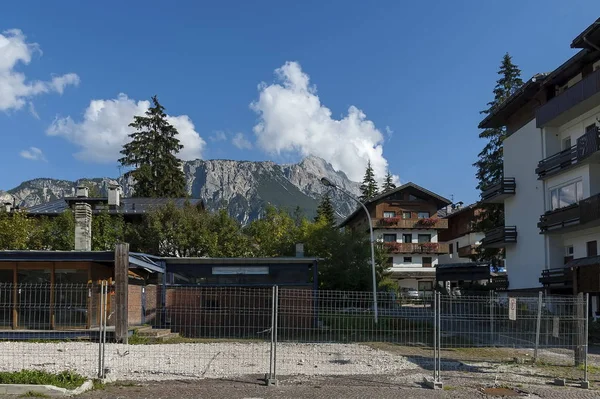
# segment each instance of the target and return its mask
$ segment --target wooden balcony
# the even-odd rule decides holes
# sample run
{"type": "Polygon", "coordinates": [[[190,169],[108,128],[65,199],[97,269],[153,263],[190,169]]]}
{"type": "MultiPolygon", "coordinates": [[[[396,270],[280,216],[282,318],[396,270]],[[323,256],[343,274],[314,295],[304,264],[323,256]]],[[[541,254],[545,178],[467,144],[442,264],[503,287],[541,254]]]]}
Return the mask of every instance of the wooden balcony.
{"type": "Polygon", "coordinates": [[[548,211],[540,216],[540,221],[537,223],[541,233],[553,233],[558,232],[562,233],[568,230],[572,230],[591,227],[600,223],[600,193],[582,200],[577,203],[561,208],[552,211],[548,211]]]}
{"type": "Polygon", "coordinates": [[[536,110],[536,127],[539,128],[546,126],[558,126],[573,118],[590,110],[600,103],[600,69],[593,72],[577,83],[543,105],[536,110]]]}
{"type": "Polygon", "coordinates": [[[500,248],[504,247],[508,244],[517,243],[517,233],[516,226],[502,226],[485,232],[485,236],[480,243],[483,248],[500,248]]]}
{"type": "Polygon", "coordinates": [[[488,203],[503,203],[504,199],[505,199],[515,194],[516,190],[516,185],[515,178],[503,178],[501,181],[490,187],[481,193],[481,202],[488,203]]]}
{"type": "Polygon", "coordinates": [[[449,252],[449,244],[434,243],[430,242],[426,243],[407,243],[391,242],[387,242],[383,245],[392,253],[399,253],[422,254],[445,254],[449,252]]]}
{"type": "Polygon", "coordinates": [[[474,256],[477,254],[477,247],[474,245],[469,245],[458,248],[458,256],[464,258],[466,258],[474,256]]]}
{"type": "Polygon", "coordinates": [[[551,286],[560,286],[565,288],[572,287],[573,281],[573,271],[569,268],[557,268],[544,270],[543,269],[539,282],[546,287],[551,286]]]}
{"type": "Polygon", "coordinates": [[[564,229],[570,227],[579,225],[581,212],[579,202],[565,207],[550,211],[548,211],[541,216],[538,225],[541,233],[546,233],[564,229]]]}
{"type": "Polygon", "coordinates": [[[397,217],[393,218],[389,218],[373,219],[373,227],[376,228],[410,229],[448,229],[448,220],[446,219],[437,218],[417,219],[418,218],[404,219],[397,217]]]}
{"type": "Polygon", "coordinates": [[[577,139],[577,143],[573,146],[549,157],[539,161],[536,171],[540,180],[553,175],[573,166],[573,165],[580,164],[600,149],[600,134],[598,128],[593,128],[577,139]]]}

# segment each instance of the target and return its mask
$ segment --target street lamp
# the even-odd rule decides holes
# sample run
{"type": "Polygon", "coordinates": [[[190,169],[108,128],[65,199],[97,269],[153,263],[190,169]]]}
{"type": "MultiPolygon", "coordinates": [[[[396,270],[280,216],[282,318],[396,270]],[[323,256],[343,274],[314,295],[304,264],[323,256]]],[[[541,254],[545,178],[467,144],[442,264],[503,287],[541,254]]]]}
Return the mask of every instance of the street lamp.
{"type": "Polygon", "coordinates": [[[332,182],[328,178],[323,177],[320,181],[324,186],[333,188],[338,190],[356,202],[362,207],[365,212],[367,216],[369,226],[370,236],[371,257],[372,279],[373,304],[374,312],[374,323],[377,324],[378,320],[377,288],[376,277],[375,255],[374,244],[374,237],[372,220],[368,210],[364,204],[350,193],[332,182]]]}

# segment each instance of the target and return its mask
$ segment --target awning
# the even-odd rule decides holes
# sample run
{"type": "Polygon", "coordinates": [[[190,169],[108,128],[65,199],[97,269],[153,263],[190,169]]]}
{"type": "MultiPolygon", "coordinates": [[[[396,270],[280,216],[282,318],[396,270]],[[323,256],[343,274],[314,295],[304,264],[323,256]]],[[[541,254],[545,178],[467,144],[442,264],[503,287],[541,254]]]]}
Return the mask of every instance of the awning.
{"type": "Polygon", "coordinates": [[[129,253],[129,268],[137,268],[145,270],[150,273],[164,273],[164,268],[161,264],[156,262],[148,256],[144,254],[134,253],[129,253]]]}
{"type": "Polygon", "coordinates": [[[564,267],[571,268],[589,266],[599,266],[600,264],[600,254],[599,256],[595,256],[583,258],[575,259],[568,262],[564,267]]]}

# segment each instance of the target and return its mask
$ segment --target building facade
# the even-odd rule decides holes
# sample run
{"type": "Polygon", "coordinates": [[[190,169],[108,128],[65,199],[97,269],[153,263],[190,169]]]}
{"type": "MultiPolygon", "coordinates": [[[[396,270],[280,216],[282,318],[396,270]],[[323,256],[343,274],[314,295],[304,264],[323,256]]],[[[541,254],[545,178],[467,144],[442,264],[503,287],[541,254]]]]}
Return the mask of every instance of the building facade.
{"type": "Polygon", "coordinates": [[[535,75],[480,123],[480,128],[507,127],[507,137],[504,141],[504,176],[502,180],[482,193],[482,202],[505,204],[505,226],[485,234],[482,245],[492,247],[504,247],[510,289],[547,290],[552,293],[568,293],[589,292],[596,296],[591,308],[596,311],[600,290],[600,259],[598,255],[598,242],[600,238],[600,55],[600,25],[598,20],[573,40],[571,47],[579,49],[576,54],[552,72],[535,75]]]}
{"type": "MultiPolygon", "coordinates": [[[[373,224],[375,240],[382,242],[389,252],[389,262],[391,266],[391,278],[397,280],[400,288],[410,288],[426,291],[432,290],[435,279],[435,268],[439,261],[439,256],[448,253],[448,245],[439,242],[439,232],[448,228],[448,220],[437,217],[438,210],[449,205],[450,201],[413,183],[408,183],[368,200],[365,205],[369,211],[373,224]]],[[[367,218],[363,210],[359,209],[340,224],[354,230],[366,231],[369,227],[367,218]]]]}
{"type": "Polygon", "coordinates": [[[439,260],[440,264],[447,264],[466,263],[471,262],[476,254],[477,249],[484,237],[484,233],[474,229],[475,223],[482,215],[482,209],[475,204],[459,208],[454,207],[447,210],[444,219],[448,220],[448,228],[440,231],[439,240],[443,243],[448,245],[448,253],[439,256],[439,260]]]}

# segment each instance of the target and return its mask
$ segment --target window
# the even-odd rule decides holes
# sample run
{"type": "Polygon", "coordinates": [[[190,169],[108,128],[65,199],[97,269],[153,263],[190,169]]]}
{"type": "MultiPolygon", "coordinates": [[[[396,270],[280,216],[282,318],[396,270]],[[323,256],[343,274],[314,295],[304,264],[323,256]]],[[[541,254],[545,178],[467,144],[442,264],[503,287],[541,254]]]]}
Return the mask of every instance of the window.
{"type": "Polygon", "coordinates": [[[590,241],[586,243],[587,251],[587,257],[597,256],[597,241],[590,241]]]}
{"type": "Polygon", "coordinates": [[[418,290],[421,291],[432,291],[433,289],[433,282],[429,281],[419,281],[418,284],[418,290]]]}
{"type": "Polygon", "coordinates": [[[562,150],[566,150],[571,148],[572,146],[571,142],[571,138],[570,136],[565,138],[562,141],[562,150]]]}
{"type": "Polygon", "coordinates": [[[418,201],[419,199],[419,198],[411,194],[410,194],[408,198],[409,201],[418,201]]]}
{"type": "Polygon", "coordinates": [[[386,218],[392,218],[396,217],[396,212],[394,211],[384,211],[383,213],[383,217],[386,218]]]}
{"type": "Polygon", "coordinates": [[[403,263],[412,263],[412,257],[404,257],[403,259],[403,263]]]}
{"type": "Polygon", "coordinates": [[[456,242],[456,247],[455,245],[456,251],[457,254],[459,251],[459,244],[460,243],[456,242]]]}
{"type": "Polygon", "coordinates": [[[430,213],[426,211],[419,211],[418,213],[418,217],[419,219],[428,218],[430,217],[430,213]]]}
{"type": "Polygon", "coordinates": [[[582,181],[577,181],[579,182],[569,184],[555,189],[551,190],[551,210],[553,210],[568,206],[569,205],[574,204],[583,199],[583,190],[582,181]]]}
{"type": "Polygon", "coordinates": [[[565,254],[566,256],[570,256],[574,254],[574,249],[572,245],[570,246],[566,246],[565,249],[565,254]]]}
{"type": "Polygon", "coordinates": [[[432,267],[432,258],[430,257],[423,257],[422,260],[422,267],[432,267]]]}
{"type": "Polygon", "coordinates": [[[426,243],[431,242],[431,234],[418,234],[418,243],[426,243]]]}
{"type": "Polygon", "coordinates": [[[403,211],[402,214],[402,218],[405,219],[411,219],[412,216],[410,211],[403,211]]]}
{"type": "Polygon", "coordinates": [[[450,243],[449,246],[449,253],[452,254],[453,254],[453,243],[450,243]]]}
{"type": "Polygon", "coordinates": [[[383,234],[383,238],[384,242],[396,242],[397,240],[397,235],[395,234],[383,234]]]}
{"type": "Polygon", "coordinates": [[[403,243],[412,243],[412,234],[403,234],[403,243]]]}

